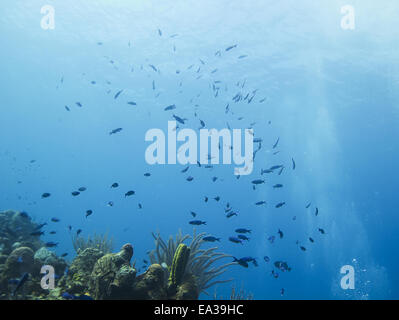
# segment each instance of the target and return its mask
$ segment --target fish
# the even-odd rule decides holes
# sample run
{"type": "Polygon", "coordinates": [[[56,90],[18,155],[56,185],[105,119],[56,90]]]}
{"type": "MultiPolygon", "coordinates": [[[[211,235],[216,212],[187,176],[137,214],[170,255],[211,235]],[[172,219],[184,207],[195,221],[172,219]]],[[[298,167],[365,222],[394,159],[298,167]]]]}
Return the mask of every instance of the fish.
{"type": "Polygon", "coordinates": [[[145,173],[144,176],[146,177],[150,177],[151,175],[151,173],[145,173]]]}
{"type": "Polygon", "coordinates": [[[69,253],[64,253],[62,254],[61,255],[62,259],[63,258],[69,255],[67,254],[69,253]]]}
{"type": "Polygon", "coordinates": [[[310,237],[309,236],[309,241],[313,243],[314,243],[314,239],[310,237]]]}
{"type": "Polygon", "coordinates": [[[194,179],[192,176],[191,176],[190,176],[185,179],[190,182],[194,179]]]}
{"type": "Polygon", "coordinates": [[[43,198],[47,198],[51,196],[51,194],[49,193],[43,193],[41,197],[41,198],[45,199],[43,198]]]}
{"type": "Polygon", "coordinates": [[[242,234],[239,234],[237,237],[242,240],[250,241],[249,240],[251,239],[246,236],[242,234]]]}
{"type": "Polygon", "coordinates": [[[266,263],[270,262],[270,258],[268,256],[264,256],[264,260],[266,263]]]}
{"type": "Polygon", "coordinates": [[[241,234],[246,233],[251,233],[251,230],[243,228],[239,228],[234,231],[237,233],[243,233],[241,234]]]}
{"type": "Polygon", "coordinates": [[[239,215],[235,212],[231,212],[227,213],[226,217],[229,218],[233,216],[237,216],[239,215]]]}
{"type": "Polygon", "coordinates": [[[76,196],[80,195],[80,192],[76,191],[74,191],[70,194],[72,194],[72,196],[76,196]]]}
{"type": "Polygon", "coordinates": [[[156,72],[158,72],[158,70],[154,65],[150,64],[148,65],[156,72]]]}
{"type": "Polygon", "coordinates": [[[138,206],[139,209],[142,209],[143,208],[141,203],[139,203],[138,206]]]}
{"type": "Polygon", "coordinates": [[[273,173],[273,170],[267,169],[261,169],[261,175],[263,175],[265,173],[273,173]]]}
{"type": "Polygon", "coordinates": [[[280,237],[280,239],[282,239],[284,235],[282,231],[281,231],[279,228],[278,233],[280,237]]]}
{"type": "Polygon", "coordinates": [[[193,220],[189,222],[189,224],[194,225],[206,225],[206,222],[205,221],[197,220],[193,220]]]}
{"type": "Polygon", "coordinates": [[[208,197],[205,196],[204,199],[205,202],[208,202],[208,197]]]}
{"type": "Polygon", "coordinates": [[[278,175],[281,175],[284,169],[284,167],[281,167],[280,172],[279,170],[278,175]]]}
{"type": "Polygon", "coordinates": [[[306,209],[310,207],[311,203],[308,203],[305,208],[306,208],[306,209]]]}
{"type": "Polygon", "coordinates": [[[218,196],[217,196],[213,199],[218,202],[219,200],[220,202],[220,197],[218,196]]]}
{"type": "Polygon", "coordinates": [[[237,243],[243,244],[242,240],[236,237],[229,237],[228,240],[234,243],[236,243],[239,244],[237,243]]]}
{"type": "Polygon", "coordinates": [[[230,46],[225,49],[226,52],[232,50],[232,49],[237,47],[237,44],[230,46]]]}
{"type": "Polygon", "coordinates": [[[317,206],[315,209],[315,216],[318,216],[319,210],[317,206]]]}
{"type": "Polygon", "coordinates": [[[212,181],[215,182],[218,178],[216,176],[212,178],[212,181]]]}
{"type": "Polygon", "coordinates": [[[280,139],[279,137],[273,146],[273,150],[274,149],[278,146],[279,140],[280,139]]]}
{"type": "Polygon", "coordinates": [[[73,295],[67,292],[65,292],[61,294],[61,297],[67,300],[95,300],[87,294],[79,295],[73,295]]]}
{"type": "Polygon", "coordinates": [[[110,201],[106,204],[111,207],[114,205],[114,202],[112,201],[110,201]]]}
{"type": "Polygon", "coordinates": [[[64,108],[67,110],[65,111],[70,111],[70,108],[69,107],[65,105],[64,108]]]}
{"type": "Polygon", "coordinates": [[[276,184],[272,187],[275,188],[281,188],[284,186],[281,184],[276,184]]]}
{"type": "Polygon", "coordinates": [[[125,197],[131,196],[135,194],[135,191],[131,191],[133,190],[129,191],[125,193],[125,197]]]}
{"type": "Polygon", "coordinates": [[[270,236],[268,239],[268,240],[272,245],[274,243],[275,237],[276,236],[270,236]]]}
{"type": "Polygon", "coordinates": [[[83,192],[87,190],[87,188],[85,187],[80,187],[78,190],[78,191],[83,192]]]}
{"type": "Polygon", "coordinates": [[[173,114],[173,118],[177,121],[182,124],[185,124],[185,119],[180,118],[180,117],[173,114]]]}
{"type": "Polygon", "coordinates": [[[158,31],[159,36],[162,36],[162,32],[159,28],[158,31]]]}
{"type": "Polygon", "coordinates": [[[292,158],[292,170],[295,170],[296,166],[295,160],[292,158]]]}
{"type": "Polygon", "coordinates": [[[110,135],[112,135],[120,132],[124,129],[122,128],[115,128],[117,129],[113,129],[109,134],[110,135]]]}
{"type": "Polygon", "coordinates": [[[189,167],[188,165],[187,167],[182,170],[181,169],[181,173],[184,173],[188,171],[189,167]]]}
{"type": "Polygon", "coordinates": [[[132,101],[128,101],[130,102],[127,102],[127,104],[135,106],[137,105],[137,103],[132,101]]]}
{"type": "Polygon", "coordinates": [[[117,183],[113,183],[111,186],[111,188],[116,188],[120,185],[117,183]]]}
{"type": "Polygon", "coordinates": [[[170,105],[164,108],[164,111],[168,111],[171,110],[176,109],[176,108],[175,104],[171,105],[170,105]]]}
{"type": "Polygon", "coordinates": [[[320,228],[318,228],[318,230],[321,234],[325,234],[325,233],[324,229],[320,228]]]}
{"type": "Polygon", "coordinates": [[[35,231],[29,234],[32,236],[40,236],[45,234],[45,232],[43,231],[35,231]]]}
{"type": "Polygon", "coordinates": [[[190,212],[193,217],[196,217],[198,215],[194,212],[192,211],[190,212]]]}
{"type": "Polygon", "coordinates": [[[266,204],[266,201],[258,201],[260,202],[256,202],[255,205],[259,206],[260,205],[266,204]]]}
{"type": "Polygon", "coordinates": [[[248,57],[248,55],[241,55],[238,57],[238,59],[242,59],[248,57]]]}
{"type": "Polygon", "coordinates": [[[213,236],[207,236],[203,238],[203,241],[211,242],[215,242],[216,241],[220,242],[220,238],[217,238],[213,236]]]}
{"type": "Polygon", "coordinates": [[[76,102],[76,104],[78,107],[82,107],[82,104],[80,102],[76,102]]]}
{"type": "Polygon", "coordinates": [[[55,247],[59,246],[58,245],[58,243],[52,242],[48,242],[44,244],[46,245],[45,246],[50,248],[55,247]]]}
{"type": "Polygon", "coordinates": [[[50,219],[52,220],[51,221],[56,223],[61,221],[59,220],[61,219],[59,219],[55,217],[54,217],[50,219]]]}
{"type": "Polygon", "coordinates": [[[281,202],[277,204],[276,204],[275,208],[281,208],[284,204],[285,206],[285,202],[281,202]]]}
{"type": "Polygon", "coordinates": [[[21,277],[16,283],[16,286],[12,292],[12,296],[16,296],[15,295],[22,287],[28,280],[29,278],[29,273],[25,272],[21,277]]]}
{"type": "Polygon", "coordinates": [[[49,234],[54,235],[56,234],[56,231],[53,231],[49,232],[49,234]]]}
{"type": "Polygon", "coordinates": [[[114,99],[117,99],[123,91],[124,90],[121,90],[119,91],[115,94],[114,99]]]}
{"type": "Polygon", "coordinates": [[[93,214],[93,211],[91,210],[87,210],[86,213],[85,217],[87,218],[89,216],[93,214]]]}
{"type": "Polygon", "coordinates": [[[257,180],[253,180],[252,183],[252,184],[256,185],[265,183],[265,180],[259,179],[255,179],[257,180]]]}
{"type": "Polygon", "coordinates": [[[272,171],[279,169],[283,167],[282,165],[274,165],[276,166],[272,166],[269,170],[273,170],[272,171]]]}
{"type": "Polygon", "coordinates": [[[302,246],[300,246],[300,248],[302,251],[306,251],[306,248],[302,246]]]}
{"type": "Polygon", "coordinates": [[[205,127],[205,122],[202,120],[200,120],[201,127],[199,128],[201,129],[205,127]]]}

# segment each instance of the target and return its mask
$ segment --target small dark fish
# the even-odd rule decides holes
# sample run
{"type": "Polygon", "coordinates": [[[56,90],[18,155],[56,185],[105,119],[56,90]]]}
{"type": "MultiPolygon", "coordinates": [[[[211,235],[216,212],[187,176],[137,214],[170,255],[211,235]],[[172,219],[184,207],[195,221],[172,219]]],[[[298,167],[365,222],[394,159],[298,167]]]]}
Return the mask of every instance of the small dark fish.
{"type": "Polygon", "coordinates": [[[119,91],[115,94],[114,99],[117,99],[123,91],[124,90],[121,90],[119,91]]]}
{"type": "Polygon", "coordinates": [[[268,256],[264,256],[264,260],[266,263],[270,262],[270,258],[268,256]]]}
{"type": "Polygon", "coordinates": [[[203,240],[209,242],[213,242],[217,241],[220,242],[220,238],[217,238],[213,236],[207,236],[203,238],[203,240]]]}
{"type": "Polygon", "coordinates": [[[65,109],[68,111],[70,111],[70,108],[67,106],[65,106],[65,109]]]}
{"type": "Polygon", "coordinates": [[[176,108],[175,104],[171,105],[170,105],[164,108],[164,111],[168,111],[171,110],[176,109],[176,108]]]}
{"type": "Polygon", "coordinates": [[[279,137],[273,146],[273,150],[274,149],[278,146],[279,140],[280,139],[279,137]]]}
{"type": "Polygon", "coordinates": [[[282,165],[274,165],[276,166],[272,166],[269,170],[273,170],[272,171],[279,169],[283,167],[282,165]]]}
{"type": "Polygon", "coordinates": [[[246,233],[251,233],[251,230],[243,228],[239,228],[234,231],[237,233],[243,233],[241,234],[246,233]]]}
{"type": "Polygon", "coordinates": [[[56,234],[56,231],[53,231],[49,232],[49,234],[54,235],[56,234]]]}
{"type": "Polygon", "coordinates": [[[76,233],[76,235],[78,235],[83,231],[80,229],[78,229],[76,233]]]}
{"type": "Polygon", "coordinates": [[[250,241],[249,240],[251,239],[246,236],[242,234],[239,234],[237,237],[242,240],[250,241]]]}
{"type": "Polygon", "coordinates": [[[64,258],[69,255],[68,254],[68,253],[64,253],[60,256],[63,258],[64,258]]]}
{"type": "Polygon", "coordinates": [[[315,212],[315,216],[318,216],[319,210],[316,206],[315,212]]]}
{"type": "Polygon", "coordinates": [[[184,124],[185,124],[185,120],[173,114],[173,118],[179,122],[179,123],[184,124]]]}
{"type": "Polygon", "coordinates": [[[61,219],[59,219],[55,217],[54,217],[50,219],[52,220],[51,221],[56,223],[61,221],[59,220],[61,219]]]}
{"type": "Polygon", "coordinates": [[[208,202],[208,197],[204,197],[204,201],[207,202],[208,202]]]}
{"type": "Polygon", "coordinates": [[[296,166],[295,160],[292,158],[292,169],[295,170],[296,166]]]}
{"type": "Polygon", "coordinates": [[[220,197],[218,196],[217,196],[213,199],[218,202],[219,200],[220,202],[220,197]]]}
{"type": "Polygon", "coordinates": [[[275,207],[277,208],[281,208],[284,204],[285,206],[285,202],[282,202],[278,203],[275,207]]]}
{"type": "Polygon", "coordinates": [[[300,248],[302,251],[306,251],[306,248],[302,246],[300,246],[300,248]]]}
{"type": "Polygon", "coordinates": [[[230,212],[225,216],[228,218],[232,217],[233,216],[237,216],[239,215],[235,212],[230,212]]]}
{"type": "Polygon", "coordinates": [[[278,233],[280,237],[280,239],[282,239],[284,235],[282,231],[281,231],[279,228],[278,233]]]}
{"type": "Polygon", "coordinates": [[[205,127],[205,122],[202,120],[200,120],[201,127],[199,128],[201,129],[205,127]]]}
{"type": "Polygon", "coordinates": [[[135,194],[135,191],[129,191],[125,193],[125,197],[131,196],[135,194]]]}
{"type": "Polygon", "coordinates": [[[111,188],[115,188],[119,187],[119,184],[117,183],[113,183],[111,186],[111,188]]]}
{"type": "Polygon", "coordinates": [[[78,190],[81,192],[83,192],[87,190],[87,188],[85,187],[80,187],[78,190]]]}
{"type": "Polygon", "coordinates": [[[89,216],[93,214],[93,211],[91,210],[87,210],[86,213],[85,217],[87,218],[89,216]]]}
{"type": "Polygon", "coordinates": [[[159,36],[162,36],[162,32],[159,28],[158,31],[159,36]]]}
{"type": "Polygon", "coordinates": [[[109,134],[110,135],[112,135],[120,132],[124,129],[120,128],[115,128],[117,129],[113,129],[109,134]]]}
{"type": "Polygon", "coordinates": [[[324,229],[320,228],[318,228],[318,230],[321,234],[325,234],[325,233],[324,229]]]}
{"type": "Polygon", "coordinates": [[[285,290],[283,287],[280,291],[281,296],[283,296],[285,292],[285,290]]]}
{"type": "Polygon", "coordinates": [[[194,225],[206,225],[206,222],[205,221],[197,220],[192,220],[194,221],[190,221],[189,224],[194,225]]]}
{"type": "Polygon", "coordinates": [[[215,182],[216,182],[216,181],[218,178],[216,176],[212,178],[212,181],[215,182]]]}
{"type": "Polygon", "coordinates": [[[17,283],[16,281],[16,286],[12,292],[12,296],[16,296],[15,295],[18,291],[26,282],[29,278],[29,273],[24,273],[20,279],[19,279],[17,283]]]}
{"type": "Polygon", "coordinates": [[[311,203],[308,203],[305,208],[307,209],[308,208],[311,206],[311,203]]]}
{"type": "Polygon", "coordinates": [[[106,204],[111,207],[114,206],[114,202],[112,201],[110,201],[106,204]]]}
{"type": "Polygon", "coordinates": [[[228,240],[234,243],[238,243],[243,244],[242,240],[236,237],[229,237],[228,240]]]}
{"type": "Polygon", "coordinates": [[[190,212],[193,217],[196,217],[198,215],[194,212],[192,211],[190,212]]]}
{"type": "Polygon", "coordinates": [[[76,102],[76,104],[78,107],[82,107],[82,104],[80,102],[76,102]]]}
{"type": "Polygon", "coordinates": [[[281,167],[280,172],[279,170],[278,175],[281,175],[284,169],[284,167],[281,167]]]}
{"type": "Polygon", "coordinates": [[[43,193],[41,197],[43,198],[47,198],[51,196],[51,194],[49,193],[43,193]]]}
{"type": "Polygon", "coordinates": [[[53,247],[57,247],[58,245],[58,243],[52,242],[48,242],[44,244],[46,245],[45,246],[50,248],[53,247]]]}
{"type": "Polygon", "coordinates": [[[142,209],[142,204],[139,203],[138,205],[139,209],[142,209]]]}
{"type": "Polygon", "coordinates": [[[232,49],[237,47],[237,44],[230,46],[225,49],[225,51],[230,51],[232,49]]]}
{"type": "Polygon", "coordinates": [[[145,173],[144,176],[146,177],[150,177],[151,175],[151,173],[145,173]]]}
{"type": "Polygon", "coordinates": [[[150,64],[148,65],[156,72],[158,72],[158,70],[154,65],[150,64]]]}
{"type": "Polygon", "coordinates": [[[35,230],[39,230],[40,229],[46,225],[47,225],[47,223],[43,223],[35,227],[35,230]]]}
{"type": "Polygon", "coordinates": [[[268,240],[272,245],[274,243],[275,237],[276,236],[270,236],[268,239],[268,240]]]}
{"type": "Polygon", "coordinates": [[[267,169],[266,170],[262,169],[261,171],[261,175],[263,175],[265,173],[273,173],[273,170],[267,169]]]}
{"type": "Polygon", "coordinates": [[[310,237],[309,236],[309,241],[312,243],[314,243],[314,239],[310,237]]]}
{"type": "Polygon", "coordinates": [[[276,184],[272,187],[275,188],[281,188],[284,186],[281,184],[276,184]]]}
{"type": "Polygon", "coordinates": [[[258,201],[260,202],[256,202],[255,205],[257,205],[257,206],[266,204],[266,201],[258,201]]]}
{"type": "Polygon", "coordinates": [[[131,102],[127,102],[127,104],[135,106],[138,104],[136,102],[130,101],[131,102]]]}
{"type": "Polygon", "coordinates": [[[80,192],[76,191],[75,191],[71,193],[73,195],[71,196],[76,196],[80,195],[80,192]]]}
{"type": "Polygon", "coordinates": [[[45,234],[45,232],[43,231],[36,231],[29,234],[32,236],[40,236],[45,234]]]}
{"type": "Polygon", "coordinates": [[[184,173],[188,171],[189,167],[188,165],[187,167],[182,170],[181,169],[181,173],[184,173]]]}
{"type": "Polygon", "coordinates": [[[248,55],[242,55],[238,57],[238,59],[242,59],[248,57],[248,55]]]}
{"type": "Polygon", "coordinates": [[[252,184],[256,185],[265,183],[265,180],[259,179],[255,180],[254,181],[253,179],[252,184]]]}

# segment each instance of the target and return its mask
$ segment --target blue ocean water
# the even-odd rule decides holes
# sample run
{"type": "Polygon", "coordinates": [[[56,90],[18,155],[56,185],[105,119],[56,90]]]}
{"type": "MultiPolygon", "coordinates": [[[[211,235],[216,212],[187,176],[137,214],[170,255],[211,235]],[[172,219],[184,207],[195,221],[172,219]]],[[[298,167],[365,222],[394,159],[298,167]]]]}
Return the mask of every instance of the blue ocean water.
{"type": "Polygon", "coordinates": [[[399,5],[396,0],[374,1],[270,1],[266,0],[140,1],[93,1],[7,0],[0,3],[1,64],[0,169],[0,209],[26,210],[37,222],[47,222],[54,216],[62,221],[50,226],[58,234],[45,236],[43,240],[59,242],[56,253],[69,252],[69,260],[75,256],[67,225],[83,230],[82,234],[107,233],[114,237],[116,250],[128,241],[134,245],[134,260],[148,259],[146,252],[155,248],[151,232],[159,231],[164,239],[181,231],[193,234],[191,210],[208,223],[194,228],[221,238],[219,250],[237,257],[251,256],[257,258],[258,266],[233,266],[220,278],[234,281],[210,288],[211,296],[201,295],[202,299],[212,299],[215,291],[217,296],[229,297],[232,284],[253,294],[255,299],[395,299],[399,298],[397,190],[399,151],[399,103],[398,25],[399,5]],[[148,165],[144,156],[149,143],[144,138],[148,129],[159,128],[166,131],[173,114],[188,120],[179,127],[199,130],[201,118],[208,128],[254,129],[255,137],[262,138],[262,148],[257,152],[252,174],[238,178],[233,173],[234,165],[216,165],[211,169],[191,165],[187,173],[180,173],[184,165],[148,165]],[[355,289],[342,290],[340,268],[351,264],[355,271],[355,289]],[[355,29],[343,29],[341,8],[348,4],[355,8],[355,29]],[[45,4],[54,7],[54,29],[43,30],[41,9],[45,4]],[[242,245],[228,241],[237,228],[248,228],[250,240],[242,245]],[[279,273],[277,280],[272,274],[274,261],[286,261],[293,270],[279,273]],[[284,165],[283,173],[259,174],[274,165],[284,165]],[[239,215],[227,219],[224,210],[228,202],[239,215]],[[70,193],[83,185],[88,189],[76,198],[70,193]],[[253,189],[251,181],[265,178],[265,183],[253,189]],[[238,92],[243,95],[239,103],[232,100],[238,92]],[[129,189],[136,191],[133,197],[123,196],[129,189]],[[174,111],[164,111],[165,106],[176,104],[174,111]],[[40,199],[44,192],[52,193],[50,198],[40,199]],[[121,132],[110,135],[110,130],[124,128],[121,132]],[[86,219],[85,212],[90,209],[95,213],[86,219]],[[119,182],[120,188],[110,189],[113,182],[119,182]],[[262,199],[268,203],[263,206],[254,205],[262,199]],[[274,208],[278,202],[286,202],[282,208],[274,208]],[[267,239],[276,236],[273,244],[267,239]],[[292,157],[297,165],[293,171],[292,157]],[[272,188],[279,183],[283,188],[272,188]]]}

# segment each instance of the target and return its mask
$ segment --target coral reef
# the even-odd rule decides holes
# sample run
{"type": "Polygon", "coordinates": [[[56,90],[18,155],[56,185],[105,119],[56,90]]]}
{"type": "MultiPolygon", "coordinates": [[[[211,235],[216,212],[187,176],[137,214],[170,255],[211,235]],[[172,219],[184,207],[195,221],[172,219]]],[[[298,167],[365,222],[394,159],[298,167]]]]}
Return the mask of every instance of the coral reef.
{"type": "Polygon", "coordinates": [[[180,231],[174,240],[171,236],[167,245],[159,235],[154,235],[156,246],[155,250],[150,253],[151,264],[144,273],[138,275],[135,266],[130,264],[134,252],[132,244],[125,244],[118,253],[111,253],[112,241],[106,236],[94,235],[85,239],[77,236],[72,239],[77,254],[70,263],[60,257],[53,251],[48,249],[40,239],[42,234],[41,229],[45,224],[38,224],[32,221],[28,214],[10,210],[0,213],[0,300],[9,299],[59,300],[68,299],[96,300],[115,299],[165,300],[170,299],[182,300],[187,299],[198,299],[200,293],[216,283],[224,282],[229,280],[211,281],[225,271],[227,267],[235,263],[229,263],[215,267],[212,267],[216,261],[230,256],[216,252],[217,248],[201,249],[204,234],[194,234],[189,245],[182,243],[192,237],[188,235],[183,236],[180,231]],[[54,276],[55,288],[42,287],[44,276],[40,271],[44,265],[53,267],[55,272],[54,276]]]}
{"type": "Polygon", "coordinates": [[[201,249],[201,246],[205,243],[202,238],[207,234],[203,233],[197,235],[195,229],[192,238],[188,235],[182,235],[181,230],[176,236],[174,240],[171,236],[166,244],[159,234],[153,234],[155,241],[156,248],[149,254],[151,263],[166,264],[170,270],[171,265],[172,266],[174,257],[178,247],[185,241],[191,238],[191,242],[189,246],[190,250],[189,256],[185,270],[185,275],[192,275],[195,280],[196,287],[198,291],[194,296],[198,297],[201,292],[209,295],[206,290],[212,286],[219,283],[223,283],[231,281],[230,279],[226,280],[221,280],[211,281],[221,275],[226,271],[229,266],[236,265],[236,262],[232,262],[221,265],[217,267],[213,267],[214,263],[222,259],[231,257],[232,256],[217,252],[216,253],[217,247],[206,249],[201,249]]]}

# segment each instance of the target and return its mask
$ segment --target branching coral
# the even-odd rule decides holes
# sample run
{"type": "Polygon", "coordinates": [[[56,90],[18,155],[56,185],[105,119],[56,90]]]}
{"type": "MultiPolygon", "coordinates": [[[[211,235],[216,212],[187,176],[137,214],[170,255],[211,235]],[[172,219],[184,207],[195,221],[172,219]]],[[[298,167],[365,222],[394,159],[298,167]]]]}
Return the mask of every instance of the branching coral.
{"type": "Polygon", "coordinates": [[[179,232],[174,239],[171,235],[167,243],[161,238],[160,234],[152,234],[155,240],[155,248],[149,255],[151,263],[166,264],[170,270],[177,247],[185,241],[191,238],[191,243],[189,244],[190,254],[185,272],[194,275],[199,292],[203,292],[207,294],[206,290],[215,284],[228,282],[232,280],[213,280],[224,273],[230,265],[236,265],[236,262],[231,262],[218,266],[214,266],[215,263],[220,260],[226,258],[230,258],[231,256],[216,251],[217,247],[206,249],[201,249],[201,247],[205,242],[203,239],[206,233],[196,234],[195,229],[192,237],[189,235],[183,235],[179,229],[179,232]]]}
{"type": "Polygon", "coordinates": [[[76,252],[78,253],[78,251],[82,251],[88,248],[93,248],[97,249],[101,251],[105,254],[110,253],[113,251],[113,240],[112,238],[108,238],[108,234],[99,235],[95,233],[93,236],[88,236],[88,238],[86,239],[78,235],[73,236],[72,239],[73,246],[76,252]]]}

